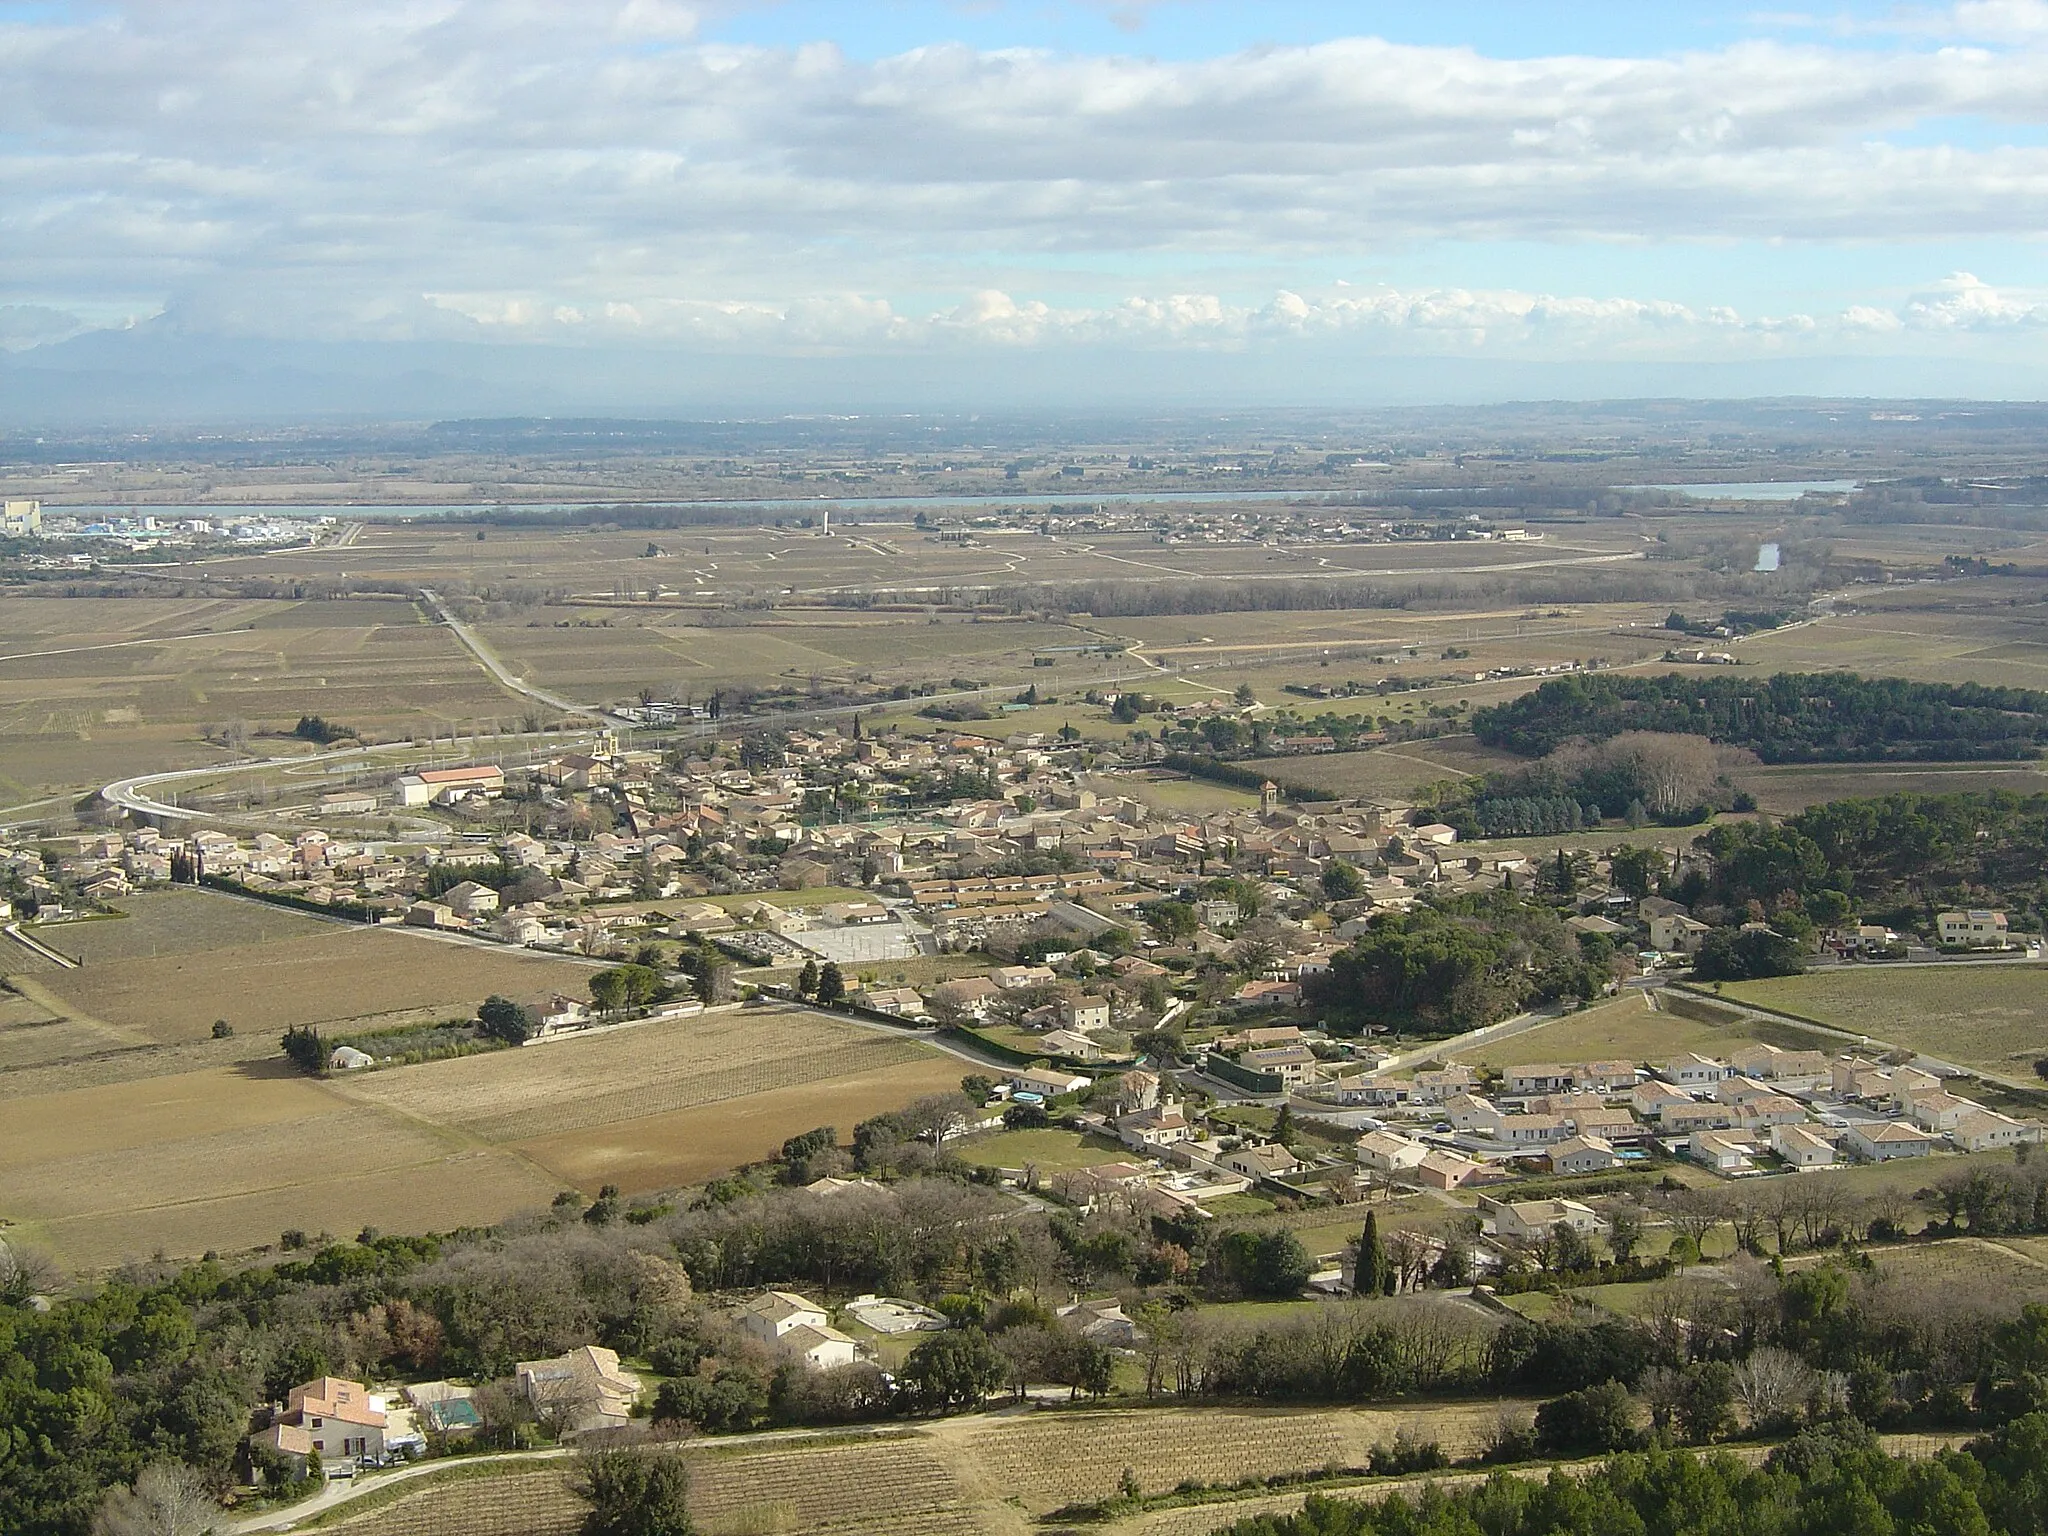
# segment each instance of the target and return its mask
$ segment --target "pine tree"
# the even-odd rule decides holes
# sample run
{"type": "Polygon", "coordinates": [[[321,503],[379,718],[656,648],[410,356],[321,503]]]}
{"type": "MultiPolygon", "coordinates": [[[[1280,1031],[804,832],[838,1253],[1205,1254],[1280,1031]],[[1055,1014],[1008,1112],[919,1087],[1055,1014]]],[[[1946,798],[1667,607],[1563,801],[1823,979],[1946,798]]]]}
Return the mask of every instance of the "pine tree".
{"type": "Polygon", "coordinates": [[[820,975],[817,963],[813,958],[806,961],[797,980],[797,989],[802,996],[811,996],[818,990],[820,975]]]}
{"type": "Polygon", "coordinates": [[[1378,1229],[1376,1213],[1368,1212],[1359,1245],[1354,1278],[1354,1293],[1360,1296],[1375,1296],[1387,1291],[1390,1272],[1388,1257],[1378,1229]]]}
{"type": "Polygon", "coordinates": [[[816,991],[816,1001],[822,1005],[829,1006],[839,1003],[846,995],[846,988],[842,973],[836,963],[828,962],[819,974],[816,991]]]}

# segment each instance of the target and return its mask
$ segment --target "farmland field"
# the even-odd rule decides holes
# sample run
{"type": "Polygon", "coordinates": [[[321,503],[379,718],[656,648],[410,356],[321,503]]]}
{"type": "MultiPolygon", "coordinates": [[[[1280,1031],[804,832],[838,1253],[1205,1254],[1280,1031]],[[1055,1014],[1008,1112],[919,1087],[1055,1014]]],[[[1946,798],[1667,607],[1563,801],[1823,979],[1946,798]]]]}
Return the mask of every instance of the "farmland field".
{"type": "MultiPolygon", "coordinates": [[[[621,1029],[586,1038],[315,1082],[285,1068],[269,1024],[228,1039],[150,1044],[80,1017],[50,1020],[37,998],[42,978],[96,976],[145,959],[16,979],[29,995],[0,994],[0,1223],[13,1223],[75,1265],[92,1267],[153,1250],[179,1256],[272,1243],[285,1228],[346,1233],[370,1223],[396,1232],[488,1223],[547,1202],[561,1187],[618,1183],[636,1193],[691,1182],[774,1153],[785,1137],[827,1123],[849,1132],[858,1120],[958,1084],[965,1064],[915,1041],[799,1010],[755,1009],[621,1029]]],[[[380,938],[416,951],[404,935],[348,932],[317,924],[316,944],[380,938]]],[[[207,990],[179,1002],[194,1020],[211,1020],[225,993],[207,990]]],[[[436,945],[417,954],[496,961],[515,958],[436,945]]],[[[262,951],[308,942],[290,937],[246,948],[262,951]]],[[[190,950],[194,963],[240,952],[190,950]]]]}
{"type": "Polygon", "coordinates": [[[2048,965],[1956,963],[1908,967],[1833,968],[1799,976],[1727,985],[1727,995],[1985,1071],[2030,1080],[2033,1060],[2048,1054],[2048,965]]]}
{"type": "Polygon", "coordinates": [[[416,935],[315,918],[208,892],[183,890],[134,895],[122,900],[134,916],[41,929],[51,947],[87,958],[82,970],[39,972],[38,983],[70,1011],[163,1044],[204,1038],[219,1017],[243,1033],[274,1033],[289,1025],[377,1018],[391,1020],[467,1015],[489,994],[525,995],[553,988],[580,995],[587,986],[589,966],[514,950],[442,942],[416,935]]]}
{"type": "Polygon", "coordinates": [[[1332,796],[1404,798],[1437,781],[1464,777],[1519,764],[1521,760],[1480,747],[1467,736],[1440,740],[1422,740],[1359,752],[1299,755],[1249,760],[1243,766],[1265,773],[1288,787],[1332,796]]]}
{"type": "MultiPolygon", "coordinates": [[[[1113,1495],[1127,1467],[1147,1492],[1165,1492],[1187,1478],[1226,1483],[1248,1475],[1363,1465],[1374,1443],[1389,1443],[1401,1429],[1438,1442],[1454,1457],[1476,1450],[1499,1417],[1500,1404],[1470,1403],[1369,1410],[1249,1411],[1176,1406],[1067,1414],[977,1415],[882,1434],[794,1436],[778,1442],[728,1445],[702,1440],[679,1451],[691,1463],[693,1516],[708,1536],[801,1532],[835,1536],[1010,1536],[1064,1503],[1113,1495]]],[[[564,1468],[542,1465],[444,1481],[322,1528],[341,1536],[572,1536],[583,1508],[564,1491],[564,1468]]],[[[1241,1512],[1236,1504],[1170,1512],[1191,1531],[1209,1531],[1241,1512]]],[[[1161,1516],[1138,1521],[1151,1531],[1161,1516]]]]}
{"type": "Polygon", "coordinates": [[[1996,790],[2024,794],[2048,793],[2048,772],[2028,764],[1994,765],[1978,764],[1924,765],[1908,768],[1855,764],[1839,765],[1740,768],[1731,776],[1736,785],[1754,795],[1761,811],[1788,816],[1825,801],[1844,798],[1870,798],[1909,793],[1930,794],[1983,793],[1996,790]]]}
{"type": "Polygon", "coordinates": [[[574,1132],[927,1059],[931,1049],[915,1041],[803,1010],[753,1007],[623,1029],[520,1049],[458,1058],[343,1080],[342,1091],[364,1102],[451,1126],[492,1141],[514,1141],[574,1132]]]}
{"type": "Polygon", "coordinates": [[[518,1158],[391,1116],[362,1113],[327,1086],[288,1072],[275,1060],[12,1099],[0,1121],[0,1215],[23,1224],[73,1265],[94,1266],[153,1251],[184,1255],[272,1242],[285,1227],[348,1232],[370,1221],[393,1230],[420,1230],[501,1218],[550,1199],[556,1185],[518,1158]],[[336,1147],[349,1148],[344,1168],[335,1164],[336,1147]]]}
{"type": "Polygon", "coordinates": [[[242,719],[253,732],[286,730],[311,708],[366,729],[395,734],[482,718],[516,719],[518,704],[471,664],[447,630],[428,624],[406,599],[332,601],[99,599],[15,596],[0,624],[0,798],[8,801],[98,784],[117,775],[224,761],[228,755],[199,740],[200,724],[242,719]]]}
{"type": "Polygon", "coordinates": [[[824,1125],[834,1126],[843,1142],[862,1119],[902,1106],[919,1096],[955,1090],[969,1066],[956,1058],[922,1050],[891,1065],[862,1070],[622,1122],[527,1139],[513,1144],[514,1149],[575,1187],[591,1191],[608,1182],[631,1194],[701,1181],[743,1162],[773,1157],[787,1138],[824,1125]]]}
{"type": "Polygon", "coordinates": [[[1721,1054],[1744,1042],[1761,1040],[1790,1047],[1813,1048],[1817,1037],[1794,1026],[1761,1021],[1716,1025],[1649,1008],[1641,995],[1632,993],[1457,1055],[1469,1064],[1506,1066],[1514,1063],[1543,1060],[1568,1062],[1607,1058],[1644,1062],[1687,1051],[1721,1054]]]}

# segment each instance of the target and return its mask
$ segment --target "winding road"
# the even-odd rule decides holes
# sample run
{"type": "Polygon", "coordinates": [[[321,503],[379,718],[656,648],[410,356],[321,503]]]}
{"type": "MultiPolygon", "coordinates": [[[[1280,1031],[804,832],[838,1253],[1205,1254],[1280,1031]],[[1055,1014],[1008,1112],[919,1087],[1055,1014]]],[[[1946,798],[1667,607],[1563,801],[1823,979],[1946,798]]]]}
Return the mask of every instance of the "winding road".
{"type": "Polygon", "coordinates": [[[433,609],[439,620],[493,677],[503,687],[565,713],[593,715],[613,724],[625,725],[632,724],[595,706],[576,703],[527,683],[507,669],[464,622],[457,618],[438,594],[431,589],[421,588],[420,597],[433,609]]]}

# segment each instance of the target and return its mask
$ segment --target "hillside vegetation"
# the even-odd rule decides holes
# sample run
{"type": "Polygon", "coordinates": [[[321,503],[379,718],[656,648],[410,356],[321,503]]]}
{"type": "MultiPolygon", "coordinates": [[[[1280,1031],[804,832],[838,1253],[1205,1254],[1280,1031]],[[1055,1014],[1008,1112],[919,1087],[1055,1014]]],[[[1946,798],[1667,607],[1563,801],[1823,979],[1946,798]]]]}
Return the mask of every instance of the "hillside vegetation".
{"type": "Polygon", "coordinates": [[[1778,674],[1766,679],[1737,674],[1709,677],[1685,674],[1577,676],[1551,680],[1524,696],[1475,711],[1471,727],[1479,742],[1535,758],[1574,740],[1602,740],[1632,730],[1704,737],[1718,744],[1752,750],[1766,763],[2017,759],[2036,756],[2048,734],[2048,694],[2028,689],[1986,687],[1971,683],[1929,683],[1834,672],[1778,674]]]}

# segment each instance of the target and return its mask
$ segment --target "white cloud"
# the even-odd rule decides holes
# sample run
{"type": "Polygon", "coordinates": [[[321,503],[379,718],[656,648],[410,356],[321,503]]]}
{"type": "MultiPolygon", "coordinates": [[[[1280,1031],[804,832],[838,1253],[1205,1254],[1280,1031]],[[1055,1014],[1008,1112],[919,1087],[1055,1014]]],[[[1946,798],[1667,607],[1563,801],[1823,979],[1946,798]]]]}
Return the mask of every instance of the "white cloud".
{"type": "Polygon", "coordinates": [[[1940,330],[2004,330],[2026,327],[2048,326],[2048,295],[2038,293],[2031,295],[1997,289],[1967,272],[1957,272],[1907,303],[1904,318],[1909,325],[1940,330]]]}
{"type": "Polygon", "coordinates": [[[996,289],[981,290],[948,307],[919,314],[903,314],[883,299],[852,294],[817,295],[789,305],[745,301],[611,302],[592,308],[549,307],[534,296],[434,295],[434,304],[489,331],[525,340],[584,339],[786,352],[1100,347],[1241,350],[1298,342],[1324,343],[1369,353],[1669,357],[1770,355],[1788,339],[1815,337],[1851,342],[1870,335],[1986,321],[1974,317],[2023,313],[2012,301],[1986,299],[1987,289],[1956,286],[1952,279],[1912,302],[1906,314],[1861,305],[1834,316],[1744,316],[1725,306],[1696,309],[1673,301],[1454,288],[1355,287],[1345,282],[1315,294],[1282,289],[1263,302],[1238,302],[1214,293],[1136,294],[1108,304],[1062,306],[996,289]]]}
{"type": "MultiPolygon", "coordinates": [[[[1900,147],[1887,139],[1920,120],[1962,116],[2042,122],[2042,54],[2025,48],[1849,49],[1756,42],[1672,58],[1508,58],[1358,39],[1185,62],[936,46],[868,63],[825,44],[783,51],[702,42],[705,6],[666,0],[357,0],[338,6],[278,6],[271,0],[111,1],[101,9],[0,21],[0,295],[94,313],[167,307],[178,325],[239,333],[352,337],[529,334],[811,348],[1113,341],[1225,348],[1293,336],[1435,338],[1444,346],[1772,345],[1806,336],[2009,329],[2032,302],[1942,290],[1893,309],[1759,319],[1661,301],[1430,287],[1328,289],[1287,274],[1449,242],[1571,242],[1586,250],[1646,241],[2012,238],[2048,234],[2048,148],[1900,147]],[[1219,260],[1258,276],[1230,285],[1202,275],[1219,260]]],[[[2048,0],[1973,0],[1942,15],[1956,36],[2027,41],[2048,0]]]]}

